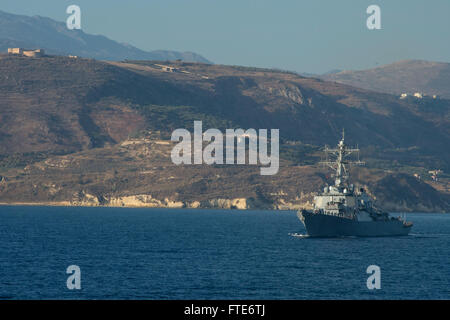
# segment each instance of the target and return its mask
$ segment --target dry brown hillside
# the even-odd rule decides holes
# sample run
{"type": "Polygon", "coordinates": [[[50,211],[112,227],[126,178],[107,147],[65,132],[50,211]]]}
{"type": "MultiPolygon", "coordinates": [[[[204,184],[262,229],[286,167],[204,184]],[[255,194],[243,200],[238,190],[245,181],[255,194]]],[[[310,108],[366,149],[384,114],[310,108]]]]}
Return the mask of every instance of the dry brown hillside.
{"type": "MultiPolygon", "coordinates": [[[[444,170],[443,181],[449,178],[444,174],[449,171],[450,156],[449,101],[442,100],[433,105],[400,100],[394,96],[274,70],[180,62],[142,61],[109,62],[53,56],[38,59],[6,56],[0,56],[0,182],[0,202],[51,202],[111,204],[111,200],[126,196],[151,195],[161,203],[190,205],[213,206],[216,199],[244,199],[248,206],[271,207],[289,207],[307,203],[308,195],[327,180],[325,170],[311,166],[320,159],[320,147],[326,144],[335,144],[344,127],[348,143],[362,147],[362,155],[368,164],[367,182],[378,195],[389,194],[386,187],[376,189],[377,181],[389,175],[418,173],[424,178],[417,183],[408,182],[418,195],[410,210],[425,208],[429,211],[446,211],[450,205],[444,188],[426,190],[427,200],[419,195],[431,184],[427,171],[439,168],[444,170]],[[261,177],[255,167],[173,167],[168,156],[168,147],[154,141],[167,140],[173,130],[180,127],[191,129],[194,120],[202,120],[205,128],[280,128],[282,167],[279,174],[271,177],[261,177]],[[144,141],[150,131],[152,137],[143,150],[134,151],[123,146],[128,141],[144,141]]],[[[402,203],[402,196],[393,203],[402,203]]],[[[403,193],[393,193],[392,199],[403,193]]],[[[127,198],[131,203],[139,200],[127,198]]]]}

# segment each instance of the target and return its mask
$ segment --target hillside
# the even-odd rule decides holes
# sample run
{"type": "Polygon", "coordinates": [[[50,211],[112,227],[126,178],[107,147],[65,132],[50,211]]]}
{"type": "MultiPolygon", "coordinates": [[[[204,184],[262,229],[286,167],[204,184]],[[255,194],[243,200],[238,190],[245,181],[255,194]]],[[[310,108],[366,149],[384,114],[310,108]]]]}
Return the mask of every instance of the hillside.
{"type": "Polygon", "coordinates": [[[34,58],[0,56],[0,192],[0,202],[11,202],[107,205],[134,205],[232,207],[286,208],[307,206],[313,192],[329,179],[327,171],[312,165],[320,159],[320,146],[335,144],[344,127],[348,143],[360,146],[369,169],[363,169],[354,177],[379,199],[395,199],[387,207],[392,210],[450,211],[447,183],[450,159],[449,100],[443,100],[430,104],[400,100],[395,96],[377,93],[344,85],[272,70],[180,62],[136,61],[110,62],[62,57],[34,58]],[[174,166],[169,159],[170,149],[167,140],[175,128],[191,129],[194,120],[202,120],[205,128],[279,128],[282,142],[281,151],[282,162],[279,174],[263,178],[255,166],[174,166]],[[429,169],[444,169],[441,183],[434,188],[427,174],[429,169]],[[402,192],[406,185],[414,195],[414,201],[402,192]],[[404,182],[393,184],[386,183],[390,177],[404,182]],[[165,72],[161,65],[172,66],[174,72],[165,72]],[[410,177],[414,173],[422,174],[423,180],[410,177]]]}
{"type": "Polygon", "coordinates": [[[38,59],[4,56],[0,60],[0,87],[2,114],[2,153],[78,150],[120,142],[129,135],[143,129],[171,132],[178,127],[191,127],[194,120],[204,120],[207,125],[224,129],[229,125],[258,128],[281,128],[281,138],[314,145],[333,144],[344,127],[350,143],[387,148],[400,148],[419,147],[423,153],[437,153],[441,156],[448,156],[449,126],[449,101],[444,100],[432,107],[400,100],[393,96],[371,92],[346,86],[269,70],[183,63],[172,63],[180,72],[164,72],[155,62],[123,63],[110,63],[86,59],[73,59],[62,57],[51,57],[38,59]]]}
{"type": "Polygon", "coordinates": [[[365,89],[370,90],[398,95],[405,93],[412,94],[416,92],[421,92],[430,95],[437,95],[450,100],[450,64],[417,60],[404,60],[392,64],[386,65],[371,69],[356,71],[344,71],[333,73],[329,73],[321,76],[323,80],[333,81],[354,86],[365,89]]]}
{"type": "MultiPolygon", "coordinates": [[[[50,157],[45,160],[22,167],[12,168],[3,173],[5,178],[0,182],[0,203],[67,205],[195,208],[258,209],[287,209],[310,208],[313,200],[313,194],[325,183],[331,183],[329,170],[316,166],[295,164],[282,160],[278,174],[273,176],[260,176],[258,166],[197,165],[193,166],[186,165],[176,166],[170,160],[170,151],[174,143],[152,137],[145,139],[131,139],[110,147],[92,149],[68,155],[50,157]]],[[[404,173],[390,173],[384,170],[363,168],[352,172],[354,181],[374,196],[380,205],[391,211],[450,212],[450,194],[438,192],[428,184],[404,173]]]]}
{"type": "Polygon", "coordinates": [[[75,55],[88,58],[107,60],[141,59],[144,60],[175,60],[180,59],[184,61],[211,63],[201,55],[191,52],[181,52],[165,50],[158,50],[147,52],[130,45],[119,43],[101,35],[91,35],[86,33],[81,30],[68,30],[65,23],[56,21],[49,18],[38,16],[31,17],[22,15],[16,15],[0,11],[0,52],[6,52],[9,47],[38,48],[44,48],[49,54],[66,55],[75,55]]]}

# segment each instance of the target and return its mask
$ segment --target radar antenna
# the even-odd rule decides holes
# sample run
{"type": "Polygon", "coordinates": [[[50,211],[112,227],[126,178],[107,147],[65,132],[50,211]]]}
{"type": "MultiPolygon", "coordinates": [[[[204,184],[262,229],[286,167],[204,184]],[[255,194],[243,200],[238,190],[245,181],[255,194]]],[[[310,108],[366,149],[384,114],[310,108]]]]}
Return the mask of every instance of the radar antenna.
{"type": "Polygon", "coordinates": [[[365,163],[359,160],[359,148],[349,148],[344,144],[345,135],[344,128],[342,134],[342,138],[337,146],[337,148],[331,149],[325,146],[324,151],[326,155],[326,161],[321,161],[320,164],[329,166],[331,169],[335,170],[335,187],[341,187],[347,184],[348,179],[349,175],[347,167],[351,165],[364,165],[365,163]],[[358,157],[358,161],[350,161],[345,159],[352,153],[357,153],[358,157]],[[332,159],[328,159],[330,155],[332,159]]]}

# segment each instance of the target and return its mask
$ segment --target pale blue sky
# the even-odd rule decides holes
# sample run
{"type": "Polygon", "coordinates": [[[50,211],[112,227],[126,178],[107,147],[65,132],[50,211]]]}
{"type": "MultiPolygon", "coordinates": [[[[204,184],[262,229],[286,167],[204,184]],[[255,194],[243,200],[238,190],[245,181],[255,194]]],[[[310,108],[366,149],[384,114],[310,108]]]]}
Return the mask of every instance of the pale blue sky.
{"type": "Polygon", "coordinates": [[[273,67],[302,72],[321,73],[334,69],[361,69],[405,59],[420,59],[450,62],[450,0],[307,0],[87,0],[1,0],[0,10],[18,14],[47,16],[56,20],[66,21],[66,7],[71,4],[80,5],[82,12],[82,27],[85,32],[105,35],[114,40],[128,43],[145,50],[161,49],[198,52],[215,63],[264,67],[273,67]],[[381,7],[382,30],[369,31],[366,27],[366,7],[374,3],[381,7]]]}

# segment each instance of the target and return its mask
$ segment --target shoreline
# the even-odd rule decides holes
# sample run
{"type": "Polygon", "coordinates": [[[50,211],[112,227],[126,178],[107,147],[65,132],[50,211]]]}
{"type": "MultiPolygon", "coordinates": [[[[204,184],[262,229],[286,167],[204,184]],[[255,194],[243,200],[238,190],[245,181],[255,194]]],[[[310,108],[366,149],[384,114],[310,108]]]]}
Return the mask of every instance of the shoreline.
{"type": "Polygon", "coordinates": [[[241,211],[263,210],[266,211],[295,211],[299,209],[285,209],[263,208],[232,208],[210,207],[178,207],[156,206],[150,206],[141,205],[143,206],[135,205],[137,206],[127,205],[92,205],[74,204],[66,202],[41,202],[37,203],[33,202],[16,202],[10,203],[0,202],[0,207],[5,206],[30,206],[51,207],[69,207],[92,208],[130,208],[137,209],[141,208],[146,209],[177,209],[184,210],[182,209],[197,210],[218,210],[241,211]]]}
{"type": "MultiPolygon", "coordinates": [[[[258,208],[231,208],[209,207],[199,207],[195,208],[189,207],[185,207],[145,206],[130,206],[108,205],[88,205],[72,204],[68,202],[43,202],[39,203],[29,202],[18,202],[10,203],[0,202],[0,207],[4,207],[8,206],[15,207],[23,206],[36,207],[67,207],[90,208],[113,208],[136,209],[161,209],[194,210],[210,210],[243,211],[276,211],[285,212],[290,211],[294,212],[299,209],[294,209],[258,208]]],[[[430,212],[416,211],[409,212],[399,211],[388,211],[388,213],[393,214],[398,214],[402,213],[411,214],[450,214],[450,212],[436,212],[428,211],[430,212]]]]}

